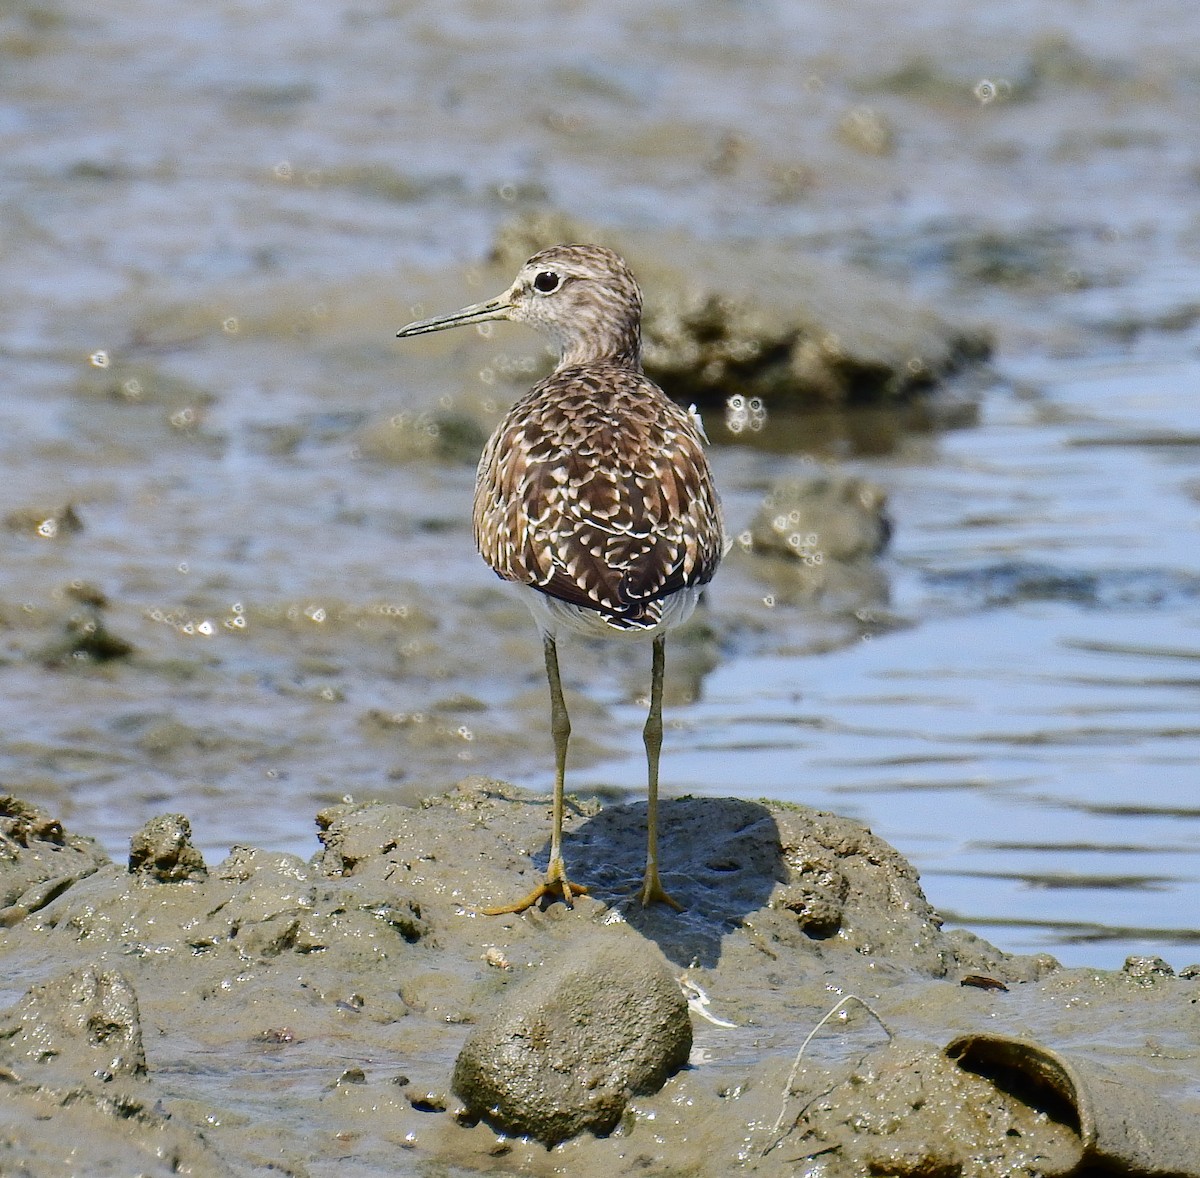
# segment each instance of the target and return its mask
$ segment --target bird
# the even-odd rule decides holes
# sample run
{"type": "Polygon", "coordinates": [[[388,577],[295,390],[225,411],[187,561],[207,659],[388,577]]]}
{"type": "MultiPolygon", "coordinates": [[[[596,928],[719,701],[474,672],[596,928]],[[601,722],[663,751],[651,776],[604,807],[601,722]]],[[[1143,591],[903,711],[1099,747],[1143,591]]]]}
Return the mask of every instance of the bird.
{"type": "Polygon", "coordinates": [[[562,848],[565,776],[571,726],[560,675],[556,640],[562,632],[651,643],[650,705],[643,732],[648,780],[647,851],[640,903],[684,907],[663,887],[658,864],[658,794],[666,633],[688,619],[728,548],[720,499],[704,448],[707,440],[695,409],[678,406],[645,374],[642,364],[642,292],[627,263],[611,249],[593,244],[562,244],[541,250],[527,260],[503,294],[452,313],[410,323],[397,333],[399,339],[502,319],[530,325],[553,344],[559,356],[554,369],[512,405],[486,443],[478,465],[473,510],[473,539],[486,564],[523,594],[542,638],[555,758],[551,845],[543,882],[516,903],[484,909],[485,914],[519,913],[543,900],[562,900],[568,908],[589,888],[568,878],[562,848]]]}

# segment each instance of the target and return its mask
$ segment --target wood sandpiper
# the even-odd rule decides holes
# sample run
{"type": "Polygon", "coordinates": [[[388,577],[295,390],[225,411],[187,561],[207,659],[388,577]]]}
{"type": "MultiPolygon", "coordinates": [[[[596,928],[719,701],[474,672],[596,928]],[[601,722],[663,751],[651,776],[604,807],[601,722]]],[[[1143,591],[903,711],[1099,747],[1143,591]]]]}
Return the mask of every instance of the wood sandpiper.
{"type": "Polygon", "coordinates": [[[486,563],[503,579],[521,587],[543,638],[556,766],[550,855],[545,881],[515,904],[484,910],[489,914],[523,911],[544,897],[560,897],[570,908],[573,896],[589,890],[568,878],[562,855],[563,793],[570,725],[559,673],[556,641],[559,631],[652,641],[652,684],[644,738],[648,767],[648,849],[640,902],[682,907],[660,883],[657,858],[657,801],[666,631],[688,619],[727,548],[721,510],[697,417],[676,405],[644,374],[641,362],[641,291],[625,262],[610,250],[594,245],[559,245],[533,255],[504,294],[447,315],[416,321],[397,333],[405,337],[494,320],[521,321],[543,332],[560,350],[557,367],[512,406],[487,443],[478,466],[473,515],[475,542],[486,563]]]}

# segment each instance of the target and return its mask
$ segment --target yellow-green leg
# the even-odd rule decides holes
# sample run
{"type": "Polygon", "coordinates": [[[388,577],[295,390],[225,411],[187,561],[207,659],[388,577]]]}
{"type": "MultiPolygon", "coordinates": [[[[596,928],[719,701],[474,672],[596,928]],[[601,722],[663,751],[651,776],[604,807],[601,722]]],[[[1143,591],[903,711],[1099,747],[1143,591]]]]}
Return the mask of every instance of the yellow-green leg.
{"type": "Polygon", "coordinates": [[[553,803],[551,849],[545,880],[526,896],[512,905],[483,909],[485,915],[496,915],[521,912],[535,904],[546,895],[560,897],[571,908],[573,896],[587,893],[587,887],[570,882],[567,876],[561,848],[564,810],[564,789],[567,752],[570,730],[570,722],[562,690],[555,640],[551,635],[544,635],[545,662],[551,702],[551,729],[554,743],[556,770],[553,803]]]}
{"type": "Polygon", "coordinates": [[[662,717],[663,680],[665,665],[665,634],[659,634],[653,642],[651,693],[649,711],[644,730],[644,741],[647,755],[648,777],[648,801],[647,822],[648,834],[647,857],[641,899],[643,907],[655,902],[664,903],[678,911],[684,907],[664,890],[658,873],[657,837],[658,779],[663,730],[662,717]]]}

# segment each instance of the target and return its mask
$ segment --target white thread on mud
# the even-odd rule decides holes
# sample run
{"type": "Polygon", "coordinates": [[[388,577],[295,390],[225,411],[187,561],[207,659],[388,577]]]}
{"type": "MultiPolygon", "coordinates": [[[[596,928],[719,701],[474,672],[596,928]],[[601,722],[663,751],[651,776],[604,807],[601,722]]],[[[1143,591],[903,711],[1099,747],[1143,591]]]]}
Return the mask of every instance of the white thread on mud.
{"type": "Polygon", "coordinates": [[[768,1147],[761,1152],[763,1157],[776,1147],[784,1139],[779,1134],[787,1114],[789,1097],[803,1056],[810,1043],[823,1026],[850,1002],[856,1002],[876,1021],[891,1041],[893,1033],[877,1012],[864,1000],[855,994],[849,994],[842,997],[814,1026],[806,1036],[797,1053],[783,1090],[781,1110],[772,1130],[774,1139],[768,1147]]]}

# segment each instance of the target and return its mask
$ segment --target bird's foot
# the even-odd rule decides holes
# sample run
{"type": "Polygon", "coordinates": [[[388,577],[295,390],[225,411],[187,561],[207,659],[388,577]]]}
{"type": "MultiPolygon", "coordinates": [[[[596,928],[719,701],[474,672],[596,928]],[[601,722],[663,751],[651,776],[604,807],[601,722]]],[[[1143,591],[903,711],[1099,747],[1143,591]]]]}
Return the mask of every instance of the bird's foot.
{"type": "Polygon", "coordinates": [[[647,868],[640,894],[641,905],[647,907],[656,902],[665,904],[678,912],[684,910],[684,906],[668,893],[662,885],[656,868],[648,867],[647,868]]]}
{"type": "Polygon", "coordinates": [[[567,879],[564,871],[555,872],[551,869],[545,880],[519,901],[509,905],[486,908],[482,910],[483,914],[490,916],[520,913],[540,902],[544,898],[561,899],[568,908],[573,908],[573,900],[575,896],[588,894],[589,887],[571,882],[567,879]]]}

